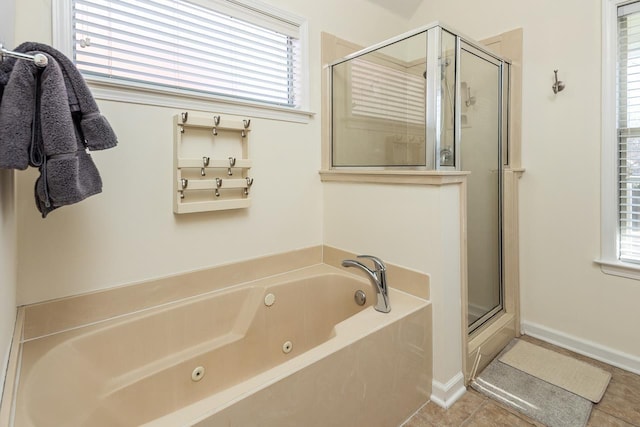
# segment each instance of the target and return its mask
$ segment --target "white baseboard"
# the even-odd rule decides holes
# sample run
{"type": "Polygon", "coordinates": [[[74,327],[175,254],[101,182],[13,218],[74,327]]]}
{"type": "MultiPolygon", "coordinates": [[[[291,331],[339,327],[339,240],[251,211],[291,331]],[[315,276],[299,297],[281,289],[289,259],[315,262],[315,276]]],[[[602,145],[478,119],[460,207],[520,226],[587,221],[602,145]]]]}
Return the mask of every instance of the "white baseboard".
{"type": "Polygon", "coordinates": [[[445,385],[435,380],[432,381],[432,394],[430,398],[432,402],[445,409],[447,409],[453,405],[466,391],[464,380],[464,376],[461,371],[450,380],[445,385]]]}
{"type": "Polygon", "coordinates": [[[527,335],[534,337],[558,346],[592,358],[634,373],[640,375],[640,357],[619,351],[591,341],[586,340],[537,324],[526,321],[522,323],[522,332],[527,335]]]}

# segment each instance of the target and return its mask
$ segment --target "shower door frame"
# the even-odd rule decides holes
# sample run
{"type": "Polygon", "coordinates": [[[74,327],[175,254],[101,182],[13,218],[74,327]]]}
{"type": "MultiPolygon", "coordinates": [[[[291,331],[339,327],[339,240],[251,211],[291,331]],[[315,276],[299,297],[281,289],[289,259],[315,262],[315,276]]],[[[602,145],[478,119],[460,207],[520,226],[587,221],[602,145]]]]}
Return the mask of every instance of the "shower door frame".
{"type": "Polygon", "coordinates": [[[461,98],[459,68],[460,50],[463,43],[502,64],[501,75],[501,105],[503,110],[500,126],[501,147],[500,176],[500,250],[501,306],[487,315],[485,321],[471,332],[468,323],[468,285],[466,225],[467,217],[467,183],[463,181],[460,197],[463,231],[460,246],[462,308],[461,313],[461,330],[463,349],[462,371],[466,385],[470,383],[477,373],[485,366],[515,337],[520,336],[518,221],[518,181],[524,171],[521,167],[520,156],[521,134],[521,87],[522,29],[513,30],[482,41],[478,43],[460,33],[440,23],[432,26],[456,35],[456,54],[455,135],[455,167],[441,167],[435,155],[440,146],[439,120],[435,113],[437,94],[440,90],[440,80],[428,77],[438,75],[435,67],[439,59],[433,52],[439,52],[440,34],[436,39],[428,36],[427,69],[427,100],[432,100],[432,104],[427,105],[427,143],[434,141],[432,146],[427,145],[426,153],[435,153],[431,160],[437,171],[460,171],[460,144],[461,118],[460,114],[461,98]],[[508,52],[509,60],[500,55],[508,52]],[[513,60],[518,61],[515,70],[513,60]],[[501,54],[493,53],[494,48],[501,54]]]}
{"type": "MultiPolygon", "coordinates": [[[[468,310],[466,323],[468,330],[468,334],[472,334],[495,316],[504,311],[505,283],[504,279],[503,222],[503,170],[508,161],[503,155],[504,151],[503,146],[508,146],[508,129],[506,117],[508,117],[508,103],[505,103],[505,92],[508,92],[508,81],[506,77],[509,73],[504,71],[509,68],[509,63],[492,55],[488,54],[484,51],[462,39],[458,35],[456,49],[456,110],[461,112],[462,102],[461,85],[462,51],[466,52],[497,67],[499,84],[498,91],[498,102],[499,106],[498,123],[497,157],[498,171],[498,254],[498,275],[499,301],[497,305],[472,323],[468,323],[468,310]]],[[[462,142],[462,127],[461,120],[462,114],[455,114],[456,126],[455,136],[456,142],[456,166],[463,168],[461,162],[462,142]]],[[[469,302],[468,283],[468,274],[466,299],[467,307],[469,302]]],[[[467,179],[473,179],[472,175],[467,179]]],[[[467,214],[467,222],[470,215],[467,214]]]]}
{"type": "MultiPolygon", "coordinates": [[[[502,301],[503,308],[470,334],[467,325],[468,284],[466,274],[462,281],[463,307],[463,346],[465,353],[463,360],[463,371],[466,385],[515,337],[520,336],[519,253],[518,182],[524,172],[521,163],[521,124],[522,104],[521,100],[522,82],[522,29],[518,28],[481,41],[483,46],[480,50],[500,60],[505,57],[502,73],[502,93],[503,119],[501,125],[502,145],[501,202],[501,253],[502,301]]],[[[470,43],[475,48],[478,44],[470,43]]],[[[465,194],[461,201],[467,199],[465,194]]],[[[466,241],[462,244],[466,249],[466,241]]],[[[462,262],[466,265],[466,259],[462,262]]]]}

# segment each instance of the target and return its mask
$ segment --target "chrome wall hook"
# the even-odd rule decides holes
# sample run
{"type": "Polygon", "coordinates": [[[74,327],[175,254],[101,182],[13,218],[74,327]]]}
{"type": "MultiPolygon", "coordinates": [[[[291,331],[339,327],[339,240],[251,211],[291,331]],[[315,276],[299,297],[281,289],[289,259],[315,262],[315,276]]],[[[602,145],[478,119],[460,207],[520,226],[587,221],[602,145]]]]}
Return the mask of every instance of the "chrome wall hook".
{"type": "Polygon", "coordinates": [[[214,122],[214,126],[212,130],[213,135],[216,136],[218,135],[217,129],[217,125],[218,127],[220,123],[220,117],[219,115],[215,115],[213,118],[214,122]]]}
{"type": "Polygon", "coordinates": [[[555,77],[555,81],[553,85],[552,86],[553,93],[556,94],[561,91],[565,88],[565,84],[563,82],[558,80],[558,69],[554,70],[555,77]]]}
{"type": "Polygon", "coordinates": [[[243,120],[243,125],[244,129],[241,131],[241,135],[243,138],[246,137],[246,130],[249,128],[251,121],[250,119],[246,119],[248,120],[243,120]]]}
{"type": "Polygon", "coordinates": [[[179,124],[180,126],[180,132],[183,133],[185,132],[184,125],[187,121],[188,119],[188,112],[182,112],[181,115],[181,124],[179,124]]]}
{"type": "Polygon", "coordinates": [[[181,178],[183,179],[180,180],[181,190],[179,191],[180,193],[180,198],[183,199],[184,199],[184,190],[187,188],[188,184],[188,179],[181,178]]]}
{"type": "Polygon", "coordinates": [[[229,161],[228,176],[232,176],[232,170],[231,168],[235,166],[236,162],[236,158],[234,157],[229,157],[228,159],[229,161]]]}
{"type": "Polygon", "coordinates": [[[467,85],[467,90],[465,104],[468,107],[475,105],[476,101],[476,97],[471,95],[471,89],[469,85],[467,85]]]}
{"type": "Polygon", "coordinates": [[[249,189],[252,185],[253,183],[253,178],[247,177],[246,178],[247,187],[245,187],[243,192],[245,196],[248,196],[249,194],[249,189]]]}
{"type": "Polygon", "coordinates": [[[206,171],[205,169],[208,165],[209,167],[210,158],[205,156],[203,156],[202,159],[203,163],[203,167],[201,169],[201,176],[205,176],[206,175],[206,171]]]}
{"type": "Polygon", "coordinates": [[[217,177],[215,180],[216,182],[215,195],[216,197],[220,197],[219,187],[220,189],[222,185],[222,179],[217,177]]]}

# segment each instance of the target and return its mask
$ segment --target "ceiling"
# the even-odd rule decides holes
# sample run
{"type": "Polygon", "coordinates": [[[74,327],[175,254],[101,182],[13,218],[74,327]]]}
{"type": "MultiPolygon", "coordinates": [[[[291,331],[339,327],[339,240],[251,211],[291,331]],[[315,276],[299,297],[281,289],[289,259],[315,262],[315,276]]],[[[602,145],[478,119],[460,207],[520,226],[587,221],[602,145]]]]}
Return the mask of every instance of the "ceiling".
{"type": "Polygon", "coordinates": [[[366,0],[372,3],[376,4],[386,9],[391,12],[400,16],[406,19],[408,19],[412,17],[420,4],[422,3],[422,0],[366,0]]]}

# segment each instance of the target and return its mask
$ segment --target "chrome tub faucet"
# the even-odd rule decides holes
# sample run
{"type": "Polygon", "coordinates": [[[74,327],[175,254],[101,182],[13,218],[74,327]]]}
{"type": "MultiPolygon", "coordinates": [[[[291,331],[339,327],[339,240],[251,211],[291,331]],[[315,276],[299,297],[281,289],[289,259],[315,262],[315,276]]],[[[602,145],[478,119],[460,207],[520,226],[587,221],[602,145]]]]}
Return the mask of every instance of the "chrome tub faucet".
{"type": "Polygon", "coordinates": [[[358,255],[357,258],[361,258],[370,259],[375,266],[373,270],[362,263],[356,260],[347,259],[342,261],[342,267],[357,267],[364,271],[372,282],[376,289],[377,301],[375,306],[375,310],[385,313],[389,313],[391,310],[388,293],[388,289],[386,281],[386,266],[380,259],[374,256],[366,255],[358,255]]]}

